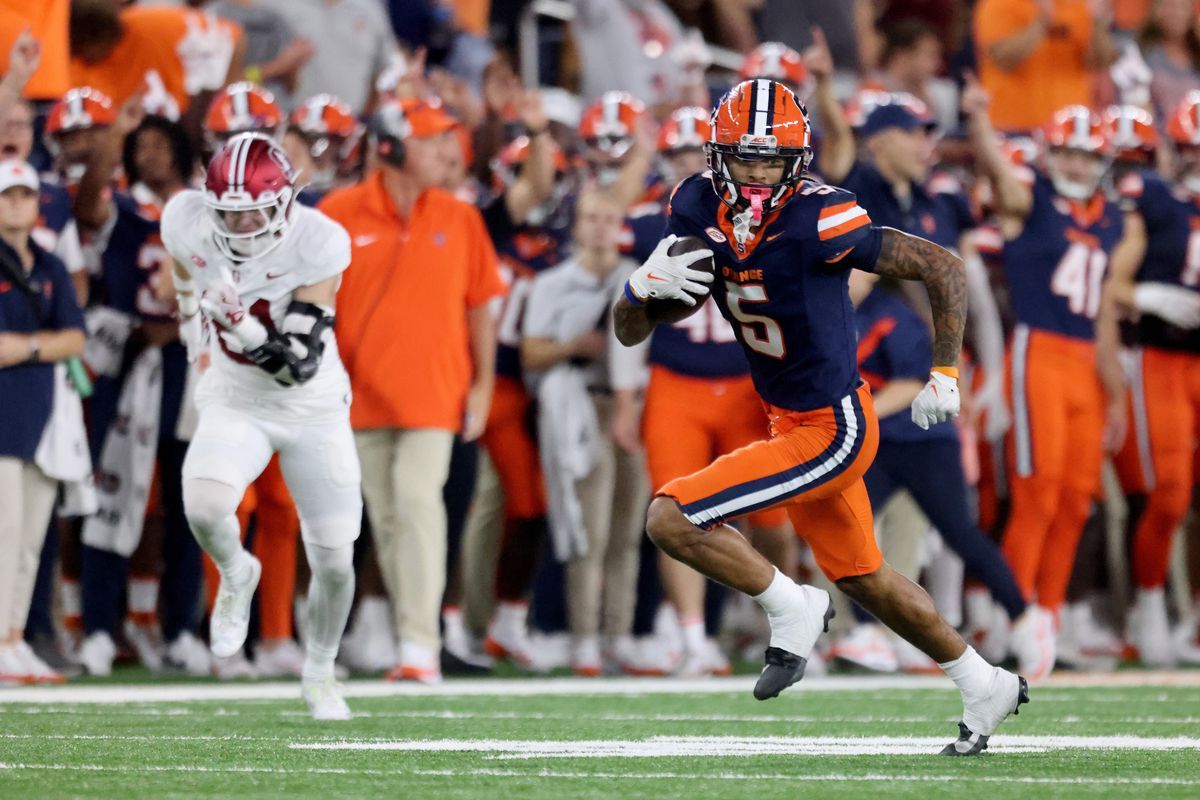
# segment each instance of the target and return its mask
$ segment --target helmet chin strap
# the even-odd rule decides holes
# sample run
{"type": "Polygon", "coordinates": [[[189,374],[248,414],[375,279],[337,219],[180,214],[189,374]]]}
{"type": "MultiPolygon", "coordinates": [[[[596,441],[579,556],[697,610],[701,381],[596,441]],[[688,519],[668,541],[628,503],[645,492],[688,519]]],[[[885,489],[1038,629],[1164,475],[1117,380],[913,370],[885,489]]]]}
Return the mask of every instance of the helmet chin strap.
{"type": "Polygon", "coordinates": [[[733,216],[735,238],[743,245],[750,236],[751,228],[761,224],[763,216],[763,202],[771,197],[772,189],[768,187],[744,187],[739,187],[739,195],[749,203],[748,207],[733,216]]]}

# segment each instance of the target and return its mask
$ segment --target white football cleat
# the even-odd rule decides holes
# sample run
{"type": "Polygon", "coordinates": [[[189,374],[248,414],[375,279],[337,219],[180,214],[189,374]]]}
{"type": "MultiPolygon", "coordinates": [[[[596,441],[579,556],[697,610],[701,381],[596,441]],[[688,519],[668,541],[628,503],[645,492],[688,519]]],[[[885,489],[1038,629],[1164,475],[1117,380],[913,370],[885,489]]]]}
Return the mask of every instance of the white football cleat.
{"type": "Polygon", "coordinates": [[[66,682],[66,677],[52,668],[38,656],[24,639],[19,639],[10,648],[17,661],[24,669],[24,674],[27,680],[35,683],[46,684],[61,684],[66,682]]]}
{"type": "Polygon", "coordinates": [[[496,660],[509,660],[520,669],[535,672],[541,671],[531,645],[527,624],[527,605],[513,603],[500,603],[488,626],[483,645],[484,652],[496,660]]]}
{"type": "Polygon", "coordinates": [[[1179,663],[1193,666],[1200,665],[1200,637],[1198,637],[1198,627],[1194,619],[1192,622],[1178,625],[1173,635],[1176,655],[1179,663]]]}
{"type": "Polygon", "coordinates": [[[113,661],[116,654],[116,646],[108,633],[103,631],[97,631],[86,638],[80,646],[77,657],[80,663],[89,675],[104,677],[111,675],[113,661]]]}
{"type": "Polygon", "coordinates": [[[213,674],[212,657],[207,646],[191,632],[185,630],[168,645],[164,655],[164,665],[172,670],[180,671],[194,677],[207,676],[213,674]]]}
{"type": "Polygon", "coordinates": [[[732,674],[732,667],[728,659],[716,641],[711,637],[706,637],[698,651],[686,653],[682,664],[677,673],[680,677],[726,676],[732,674]]]}
{"type": "Polygon", "coordinates": [[[290,639],[281,641],[269,648],[260,643],[256,649],[254,664],[258,677],[270,678],[287,677],[301,677],[305,660],[305,654],[295,641],[290,639]]]}
{"type": "Polygon", "coordinates": [[[895,673],[899,668],[898,656],[882,627],[876,623],[862,623],[855,626],[850,632],[834,643],[830,650],[831,657],[868,670],[885,673],[895,673]]]}
{"type": "Polygon", "coordinates": [[[1017,659],[1019,671],[1031,681],[1036,683],[1046,678],[1053,670],[1056,658],[1056,639],[1053,616],[1050,611],[1035,604],[1028,606],[1026,610],[1014,623],[1011,630],[1010,646],[1017,659]]]}
{"type": "Polygon", "coordinates": [[[332,676],[321,680],[302,681],[302,695],[308,706],[313,719],[321,721],[343,721],[351,719],[351,711],[342,696],[341,688],[332,676]]]}
{"type": "Polygon", "coordinates": [[[796,603],[789,612],[768,618],[771,628],[771,639],[764,656],[765,664],[754,689],[755,699],[764,700],[778,696],[780,692],[802,679],[808,658],[820,634],[828,631],[828,626],[835,613],[829,592],[808,585],[799,585],[796,603]]]}
{"type": "Polygon", "coordinates": [[[1130,612],[1130,622],[1128,632],[1130,641],[1138,651],[1139,658],[1144,665],[1154,667],[1170,667],[1176,664],[1175,642],[1173,642],[1167,614],[1165,591],[1162,587],[1153,590],[1139,589],[1133,606],[1130,612]]]}
{"type": "Polygon", "coordinates": [[[212,674],[220,680],[230,680],[253,679],[259,677],[254,665],[249,660],[245,654],[244,650],[239,649],[234,655],[226,657],[214,657],[211,661],[212,674]]]}
{"type": "Polygon", "coordinates": [[[222,576],[210,623],[210,644],[213,655],[219,658],[227,658],[238,652],[244,646],[249,624],[251,602],[261,576],[261,563],[252,555],[246,552],[246,556],[250,561],[250,572],[239,584],[232,584],[222,576]]]}
{"type": "Polygon", "coordinates": [[[575,675],[582,677],[598,677],[603,673],[599,636],[586,636],[573,639],[571,647],[571,666],[575,675]]]}
{"type": "Polygon", "coordinates": [[[141,664],[155,674],[160,673],[163,668],[163,654],[164,648],[161,631],[157,625],[140,625],[130,618],[126,618],[124,624],[124,633],[127,640],[134,649],[141,664]]]}
{"type": "Polygon", "coordinates": [[[976,694],[963,693],[964,707],[962,719],[959,724],[960,735],[957,741],[949,744],[941,751],[941,755],[960,756],[977,755],[987,748],[988,739],[1009,715],[1019,713],[1019,706],[1029,702],[1029,687],[1025,678],[997,667],[991,667],[992,672],[986,690],[976,694]]]}

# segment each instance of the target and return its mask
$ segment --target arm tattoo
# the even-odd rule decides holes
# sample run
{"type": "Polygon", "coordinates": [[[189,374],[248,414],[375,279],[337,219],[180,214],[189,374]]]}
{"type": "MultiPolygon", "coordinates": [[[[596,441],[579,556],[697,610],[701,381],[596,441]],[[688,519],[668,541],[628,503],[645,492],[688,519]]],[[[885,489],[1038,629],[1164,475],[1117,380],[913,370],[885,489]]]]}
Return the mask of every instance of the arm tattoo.
{"type": "Polygon", "coordinates": [[[648,318],[646,306],[635,306],[623,295],[615,304],[612,311],[613,315],[614,331],[619,341],[627,347],[635,345],[646,339],[655,327],[655,323],[648,318]]]}
{"type": "Polygon", "coordinates": [[[963,262],[958,256],[927,240],[885,227],[882,231],[882,246],[875,268],[876,274],[911,280],[920,280],[925,284],[930,300],[934,327],[933,364],[937,366],[954,366],[958,362],[962,341],[967,310],[967,284],[963,262]]]}

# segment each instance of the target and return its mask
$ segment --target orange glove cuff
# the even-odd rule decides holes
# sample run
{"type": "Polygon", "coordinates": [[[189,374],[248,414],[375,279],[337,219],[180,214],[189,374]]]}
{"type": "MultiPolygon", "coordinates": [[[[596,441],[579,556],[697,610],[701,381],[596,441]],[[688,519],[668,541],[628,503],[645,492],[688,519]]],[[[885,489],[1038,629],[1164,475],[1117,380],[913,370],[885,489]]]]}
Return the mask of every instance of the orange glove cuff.
{"type": "Polygon", "coordinates": [[[959,378],[959,372],[957,367],[947,366],[934,366],[931,371],[941,373],[956,380],[959,378]]]}

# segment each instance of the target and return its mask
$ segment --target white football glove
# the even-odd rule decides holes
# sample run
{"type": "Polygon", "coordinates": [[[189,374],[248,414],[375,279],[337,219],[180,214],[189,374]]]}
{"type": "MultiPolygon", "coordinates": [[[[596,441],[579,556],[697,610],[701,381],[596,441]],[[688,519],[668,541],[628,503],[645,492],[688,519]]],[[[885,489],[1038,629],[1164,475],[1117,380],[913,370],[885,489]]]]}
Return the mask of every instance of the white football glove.
{"type": "Polygon", "coordinates": [[[267,332],[262,323],[248,314],[230,279],[226,279],[215,283],[203,292],[200,301],[200,308],[219,330],[219,335],[229,344],[245,352],[258,348],[267,340],[267,332]]]}
{"type": "Polygon", "coordinates": [[[911,417],[913,422],[924,430],[928,430],[931,425],[944,422],[958,415],[960,408],[960,396],[955,378],[938,371],[932,371],[928,382],[911,404],[911,417]]]}
{"type": "Polygon", "coordinates": [[[1139,311],[1152,314],[1180,328],[1193,329],[1200,327],[1200,293],[1182,287],[1169,284],[1151,282],[1138,284],[1134,293],[1134,302],[1139,311]]]}
{"type": "Polygon", "coordinates": [[[697,301],[693,294],[704,296],[710,292],[708,284],[714,280],[714,276],[707,272],[691,269],[689,265],[712,256],[712,250],[702,249],[674,256],[668,254],[668,248],[680,237],[671,235],[661,241],[644,264],[631,275],[626,284],[627,292],[641,304],[650,299],[679,300],[689,305],[696,305],[697,301]]]}

